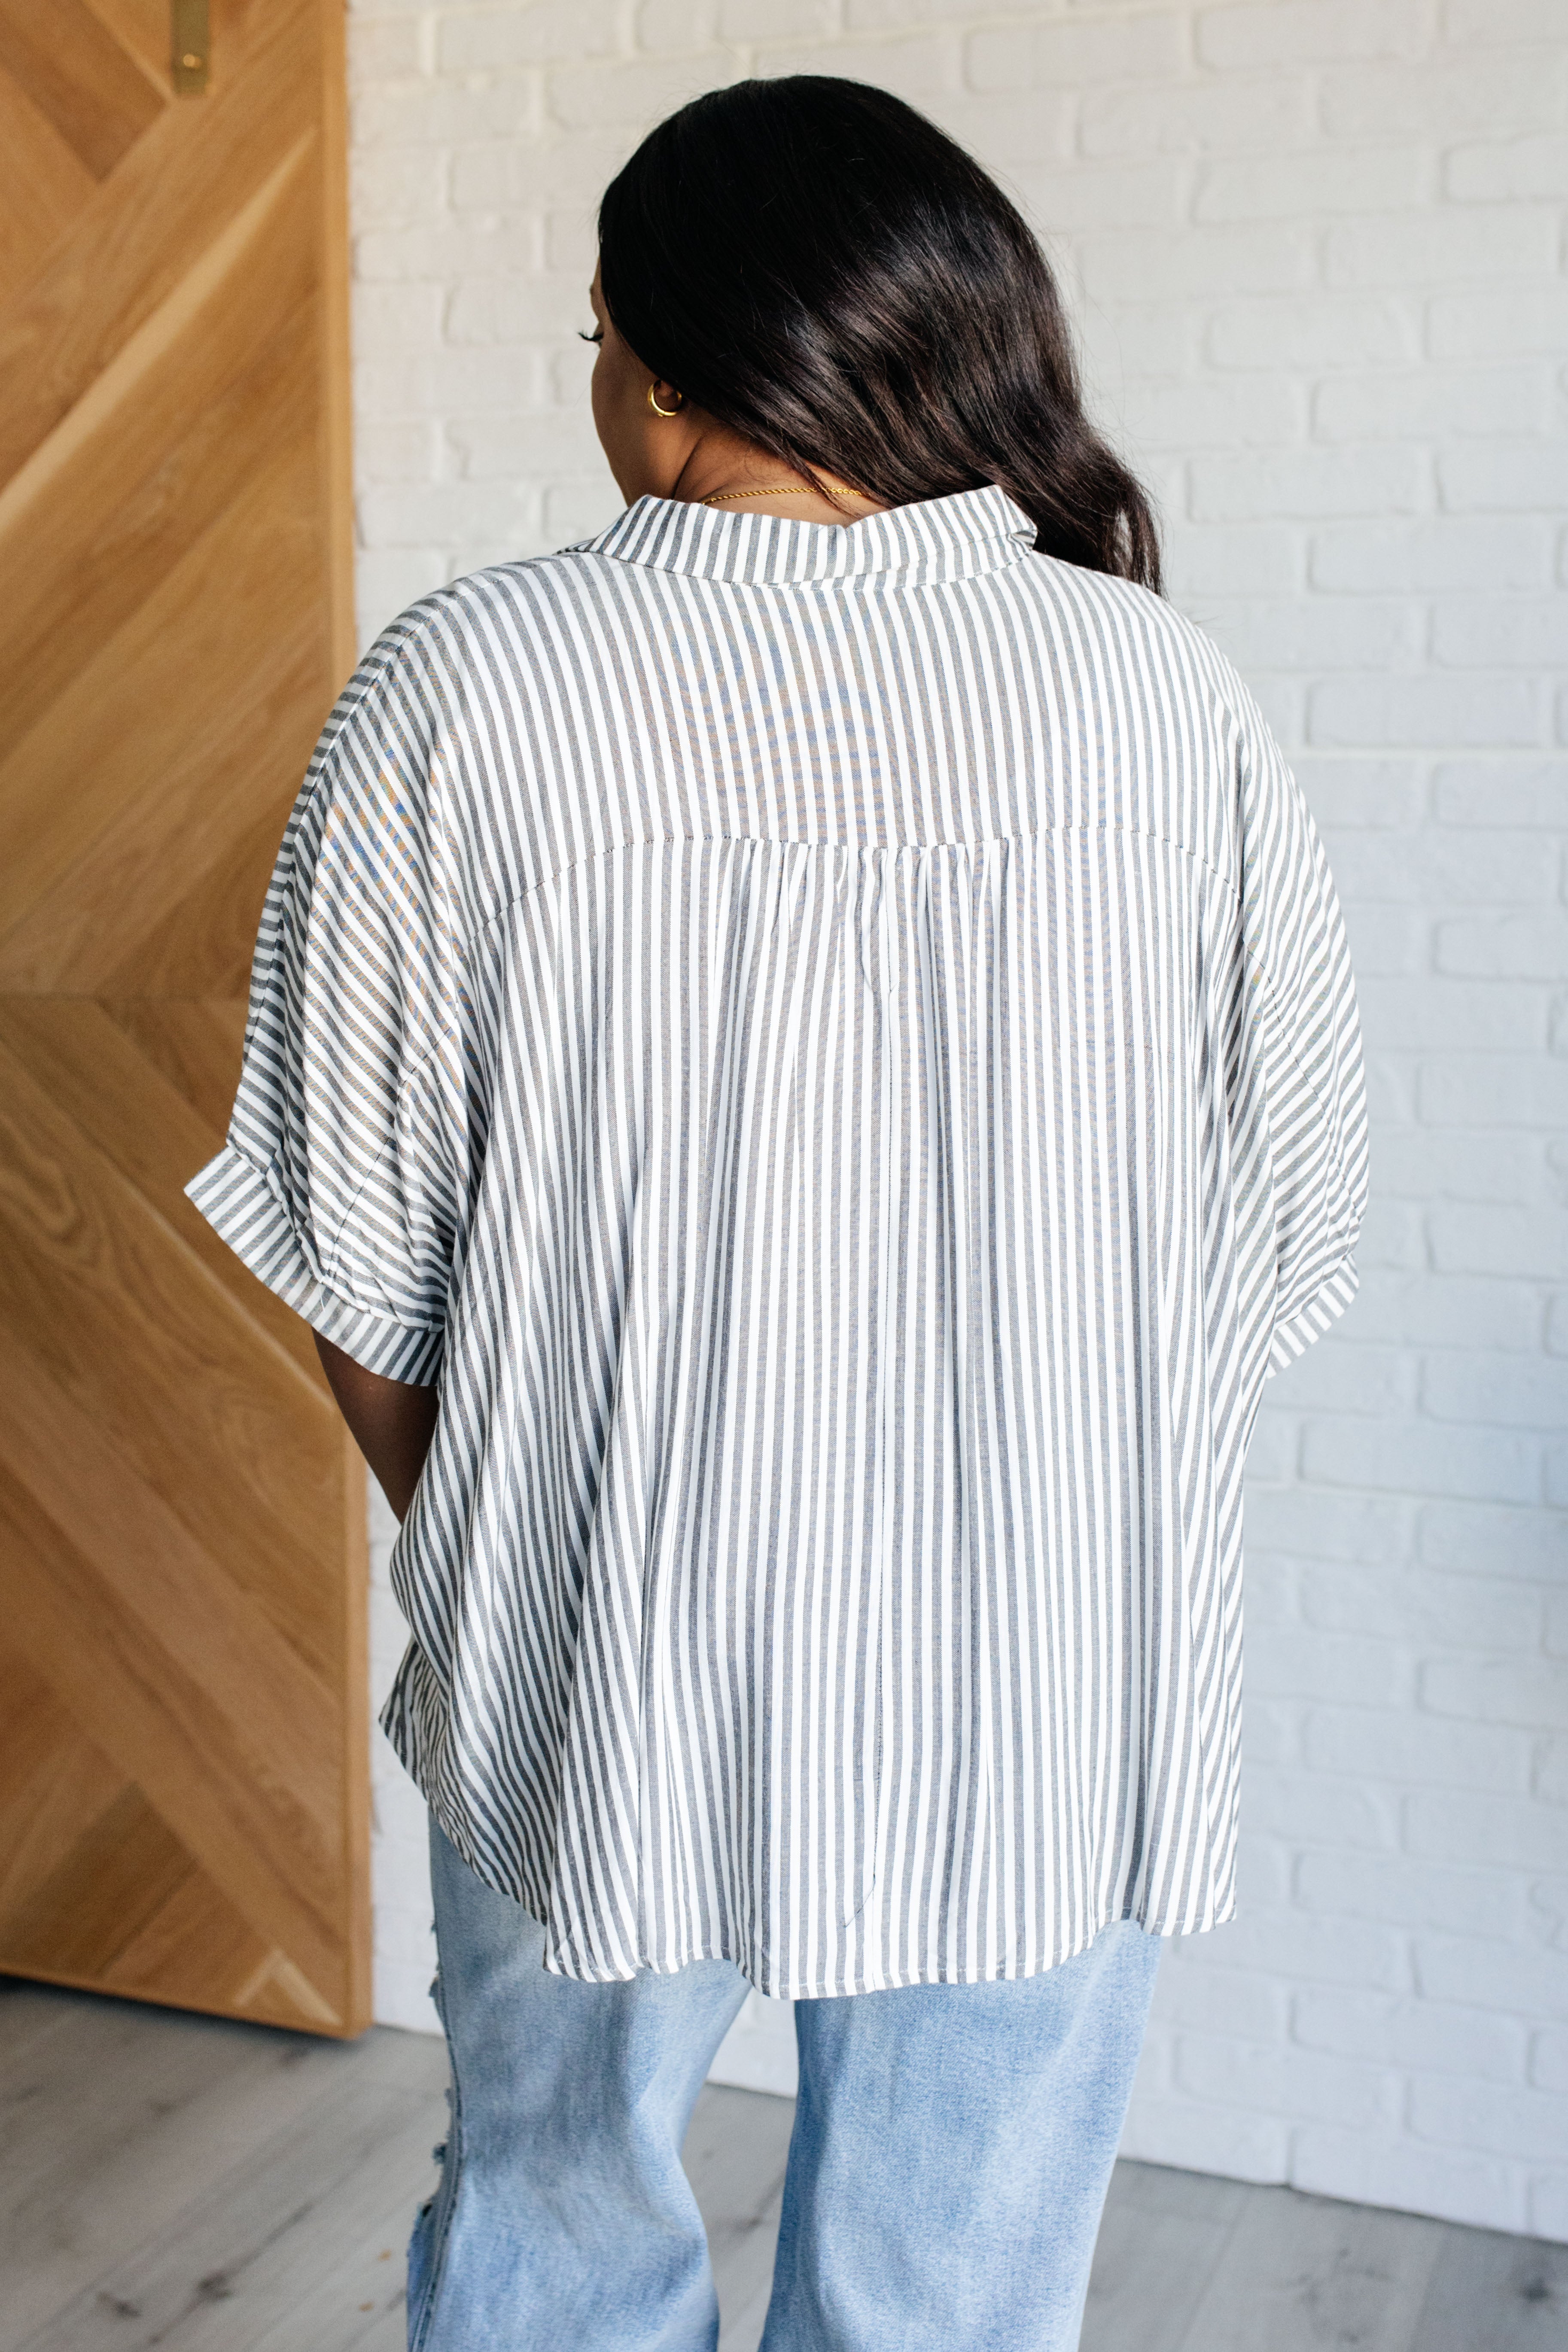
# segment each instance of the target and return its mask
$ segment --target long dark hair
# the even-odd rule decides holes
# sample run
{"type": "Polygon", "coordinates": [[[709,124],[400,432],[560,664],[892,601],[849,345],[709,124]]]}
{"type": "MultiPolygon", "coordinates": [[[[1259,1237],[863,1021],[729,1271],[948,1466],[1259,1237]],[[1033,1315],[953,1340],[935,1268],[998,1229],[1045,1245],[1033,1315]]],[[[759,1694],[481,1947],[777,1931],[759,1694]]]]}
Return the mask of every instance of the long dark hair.
{"type": "Polygon", "coordinates": [[[809,478],[820,469],[892,506],[997,482],[1031,519],[1045,552],[1159,589],[1160,556],[1154,515],[1140,486],[1085,420],[1073,345],[1054,279],[1038,244],[1004,192],[959,145],[900,99],[846,79],[804,76],[742,82],[697,99],[654,130],[606,190],[599,214],[601,286],[615,327],[643,363],[719,420],[809,478]]]}

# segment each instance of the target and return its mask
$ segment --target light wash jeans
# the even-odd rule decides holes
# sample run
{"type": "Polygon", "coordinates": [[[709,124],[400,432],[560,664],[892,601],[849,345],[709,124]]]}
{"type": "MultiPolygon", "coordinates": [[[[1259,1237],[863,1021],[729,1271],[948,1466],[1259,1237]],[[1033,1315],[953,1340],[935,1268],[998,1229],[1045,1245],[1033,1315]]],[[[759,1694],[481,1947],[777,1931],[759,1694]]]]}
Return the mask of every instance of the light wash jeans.
{"type": "MultiPolygon", "coordinates": [[[[1152,1995],[1160,1940],[1120,1922],[1067,1964],[1019,1982],[911,1988],[796,2003],[801,2079],[763,2352],[1071,2352],[1078,2344],[1090,2259],[1152,1995]]],[[[438,2194],[419,2214],[409,2252],[410,2352],[714,2352],[719,2316],[702,2223],[679,2155],[696,2095],[748,1986],[730,1961],[702,1960],[675,1973],[592,1986],[543,1971],[543,1929],[514,1903],[485,1886],[433,1825],[432,1866],[440,1969],[437,1994],[452,2059],[451,2121],[438,2194]]]]}

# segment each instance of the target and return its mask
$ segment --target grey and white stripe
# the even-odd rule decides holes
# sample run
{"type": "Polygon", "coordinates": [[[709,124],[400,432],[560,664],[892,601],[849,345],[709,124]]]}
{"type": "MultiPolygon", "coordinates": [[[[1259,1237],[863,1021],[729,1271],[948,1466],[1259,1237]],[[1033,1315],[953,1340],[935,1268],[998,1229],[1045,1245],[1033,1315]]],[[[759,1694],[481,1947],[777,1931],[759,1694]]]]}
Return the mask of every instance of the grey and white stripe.
{"type": "Polygon", "coordinates": [[[548,1924],[549,1966],[593,1980],[726,1954],[767,1993],[809,1995],[1038,1971],[1129,1915],[1160,1933],[1212,1927],[1233,1910],[1238,1770],[1243,1462],[1262,1386],[1347,1304],[1365,1186],[1364,1117],[1352,990],[1337,905],[1310,817],[1252,701],[1205,637],[1144,590],[1037,556],[1026,518],[991,488],[833,529],[646,499],[582,548],[468,577],[412,608],[373,648],[330,721],[284,839],[258,944],[246,1061],[228,1143],[191,1194],[260,1277],[368,1367],[442,1388],[437,1436],[393,1566],[413,1640],[384,1722],[448,1835],[480,1874],[548,1924]]]}

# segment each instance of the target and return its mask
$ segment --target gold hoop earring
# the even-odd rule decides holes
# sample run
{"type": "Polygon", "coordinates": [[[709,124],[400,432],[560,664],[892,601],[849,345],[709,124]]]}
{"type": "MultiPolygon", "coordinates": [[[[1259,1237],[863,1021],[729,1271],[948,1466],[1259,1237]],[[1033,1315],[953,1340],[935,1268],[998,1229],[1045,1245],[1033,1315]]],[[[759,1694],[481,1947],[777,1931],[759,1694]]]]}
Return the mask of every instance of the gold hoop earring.
{"type": "Polygon", "coordinates": [[[647,397],[649,407],[656,415],[668,419],[679,414],[684,405],[684,394],[677,392],[675,395],[676,406],[668,409],[660,405],[657,398],[657,379],[648,385],[647,397]]]}

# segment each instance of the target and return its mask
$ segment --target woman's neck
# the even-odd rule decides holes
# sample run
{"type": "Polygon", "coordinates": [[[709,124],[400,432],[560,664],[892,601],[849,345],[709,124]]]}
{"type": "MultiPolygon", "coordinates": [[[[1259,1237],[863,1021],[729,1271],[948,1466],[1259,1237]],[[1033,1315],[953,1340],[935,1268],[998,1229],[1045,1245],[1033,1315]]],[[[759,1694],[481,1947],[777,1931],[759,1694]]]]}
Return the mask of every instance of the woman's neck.
{"type": "Polygon", "coordinates": [[[848,524],[881,509],[880,503],[822,470],[817,478],[834,496],[828,497],[803,474],[752,445],[731,441],[728,446],[699,441],[668,495],[680,501],[706,505],[721,512],[761,513],[783,519],[838,525],[848,524]]]}

